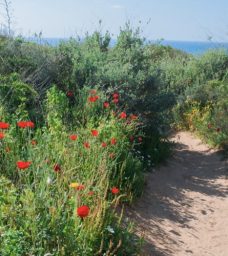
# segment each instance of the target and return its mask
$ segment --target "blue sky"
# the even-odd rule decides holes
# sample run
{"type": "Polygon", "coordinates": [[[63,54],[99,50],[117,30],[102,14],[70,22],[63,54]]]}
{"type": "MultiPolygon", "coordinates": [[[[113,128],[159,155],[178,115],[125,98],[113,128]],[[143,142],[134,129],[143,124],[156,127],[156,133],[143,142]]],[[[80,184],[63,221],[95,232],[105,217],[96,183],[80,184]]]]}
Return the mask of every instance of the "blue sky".
{"type": "Polygon", "coordinates": [[[99,20],[102,19],[102,31],[110,30],[114,38],[118,33],[120,26],[123,26],[128,19],[134,27],[140,23],[143,31],[143,35],[149,39],[157,40],[162,38],[168,40],[177,40],[206,41],[211,35],[214,41],[228,41],[228,0],[12,0],[14,29],[18,32],[26,36],[42,31],[44,37],[66,37],[78,35],[82,35],[87,31],[91,32],[99,28],[99,20]]]}

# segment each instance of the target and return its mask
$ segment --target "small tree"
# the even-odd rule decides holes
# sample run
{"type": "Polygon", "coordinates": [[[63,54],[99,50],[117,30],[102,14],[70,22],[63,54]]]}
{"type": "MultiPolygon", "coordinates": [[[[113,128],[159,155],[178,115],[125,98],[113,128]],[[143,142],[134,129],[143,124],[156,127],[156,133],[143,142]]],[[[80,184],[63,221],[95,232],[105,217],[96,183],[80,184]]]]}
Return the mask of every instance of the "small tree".
{"type": "Polygon", "coordinates": [[[9,36],[13,35],[12,34],[11,26],[12,22],[11,16],[12,18],[11,5],[11,1],[7,0],[2,0],[0,3],[0,4],[3,8],[4,10],[4,14],[3,16],[5,20],[5,23],[1,24],[1,33],[9,36]]]}

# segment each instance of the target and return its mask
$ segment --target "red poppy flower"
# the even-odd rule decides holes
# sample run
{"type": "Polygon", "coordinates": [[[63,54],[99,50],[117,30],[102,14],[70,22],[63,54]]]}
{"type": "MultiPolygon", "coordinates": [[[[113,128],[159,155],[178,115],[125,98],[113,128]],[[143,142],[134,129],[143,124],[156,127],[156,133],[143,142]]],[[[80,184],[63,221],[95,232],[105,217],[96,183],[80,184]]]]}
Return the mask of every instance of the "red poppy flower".
{"type": "Polygon", "coordinates": [[[75,134],[73,134],[69,136],[70,139],[74,141],[77,140],[78,136],[75,134]]]}
{"type": "Polygon", "coordinates": [[[8,129],[10,125],[10,124],[4,122],[0,122],[0,129],[8,129]]]}
{"type": "Polygon", "coordinates": [[[141,136],[139,138],[138,136],[138,141],[141,142],[143,141],[141,140],[143,140],[141,136]]]}
{"type": "Polygon", "coordinates": [[[65,94],[69,97],[73,97],[74,95],[73,91],[69,91],[65,94]]]}
{"type": "Polygon", "coordinates": [[[29,121],[19,121],[18,123],[17,121],[17,126],[21,128],[28,128],[26,127],[34,128],[34,126],[35,126],[33,122],[29,121]]]}
{"type": "Polygon", "coordinates": [[[6,136],[4,134],[0,132],[0,139],[2,139],[6,136]]]}
{"type": "Polygon", "coordinates": [[[119,189],[117,187],[113,187],[111,190],[112,194],[118,194],[119,193],[119,189]]]}
{"type": "Polygon", "coordinates": [[[216,128],[216,131],[219,132],[221,131],[221,128],[216,128]]]}
{"type": "Polygon", "coordinates": [[[35,125],[32,121],[28,121],[26,122],[27,124],[26,123],[27,127],[34,128],[35,126],[35,125]]]}
{"type": "Polygon", "coordinates": [[[90,196],[94,195],[94,191],[89,191],[88,194],[90,196]]]}
{"type": "Polygon", "coordinates": [[[83,205],[83,206],[77,208],[77,215],[82,218],[87,217],[90,211],[90,209],[87,205],[83,205]]]}
{"type": "Polygon", "coordinates": [[[104,108],[109,108],[110,105],[109,102],[104,102],[103,104],[104,108]]]}
{"type": "Polygon", "coordinates": [[[18,123],[17,121],[17,126],[21,128],[26,128],[27,126],[27,122],[25,121],[19,121],[18,123]]]}
{"type": "Polygon", "coordinates": [[[114,100],[113,98],[113,103],[116,104],[120,101],[118,100],[120,99],[116,98],[114,100]]]}
{"type": "Polygon", "coordinates": [[[90,148],[90,144],[88,142],[84,142],[84,147],[86,148],[90,148]]]}
{"type": "Polygon", "coordinates": [[[114,145],[117,143],[117,142],[116,138],[111,138],[111,144],[114,145]]]}
{"type": "Polygon", "coordinates": [[[119,98],[119,94],[117,93],[115,93],[111,96],[113,96],[113,99],[118,99],[119,98]]]}
{"type": "Polygon", "coordinates": [[[61,171],[61,168],[59,164],[55,164],[53,168],[55,172],[57,172],[61,171]]]}
{"type": "Polygon", "coordinates": [[[107,147],[107,143],[103,142],[102,142],[101,146],[104,148],[107,147]]]}
{"type": "Polygon", "coordinates": [[[128,115],[124,112],[122,112],[121,111],[120,116],[121,119],[125,119],[127,116],[128,115]]]}
{"type": "Polygon", "coordinates": [[[95,95],[97,93],[95,89],[91,89],[93,90],[90,90],[90,94],[95,95]]]}
{"type": "Polygon", "coordinates": [[[77,191],[78,189],[79,191],[84,189],[86,187],[84,185],[80,184],[76,187],[77,191]]]}
{"type": "Polygon", "coordinates": [[[94,137],[98,136],[99,132],[96,130],[91,130],[92,136],[96,136],[94,137]]]}
{"type": "Polygon", "coordinates": [[[130,138],[129,138],[132,143],[134,140],[134,136],[130,136],[130,138]]]}
{"type": "Polygon", "coordinates": [[[31,162],[27,161],[28,162],[18,161],[17,163],[17,167],[20,169],[27,169],[31,164],[31,162]]]}
{"type": "Polygon", "coordinates": [[[88,101],[91,102],[96,102],[99,97],[97,96],[92,96],[88,98],[88,101]]]}
{"type": "Polygon", "coordinates": [[[131,114],[130,116],[131,120],[135,120],[139,117],[137,115],[131,114]]]}
{"type": "Polygon", "coordinates": [[[31,144],[35,146],[37,143],[37,141],[35,140],[31,140],[31,144]]]}

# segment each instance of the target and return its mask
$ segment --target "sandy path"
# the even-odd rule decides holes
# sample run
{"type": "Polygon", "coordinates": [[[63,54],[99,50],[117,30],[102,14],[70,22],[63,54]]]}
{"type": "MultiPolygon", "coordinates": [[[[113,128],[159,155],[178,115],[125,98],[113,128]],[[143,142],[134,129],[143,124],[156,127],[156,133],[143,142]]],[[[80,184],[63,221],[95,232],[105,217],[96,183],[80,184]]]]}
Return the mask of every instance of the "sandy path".
{"type": "Polygon", "coordinates": [[[228,256],[228,179],[225,178],[228,173],[227,165],[215,151],[211,150],[198,139],[186,132],[180,132],[170,139],[178,143],[173,156],[166,165],[160,168],[154,173],[147,174],[147,183],[144,194],[133,206],[129,208],[127,214],[130,219],[137,223],[136,231],[137,235],[145,238],[144,252],[140,255],[151,256],[228,256]]]}

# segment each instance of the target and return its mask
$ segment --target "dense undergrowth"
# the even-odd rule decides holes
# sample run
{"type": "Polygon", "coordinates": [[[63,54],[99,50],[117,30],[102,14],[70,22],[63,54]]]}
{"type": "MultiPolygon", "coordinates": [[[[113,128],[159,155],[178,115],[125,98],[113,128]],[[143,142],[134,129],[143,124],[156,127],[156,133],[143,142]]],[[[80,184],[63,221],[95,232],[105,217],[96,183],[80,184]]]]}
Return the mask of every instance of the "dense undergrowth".
{"type": "Polygon", "coordinates": [[[201,56],[192,56],[177,50],[160,45],[148,45],[141,39],[139,30],[132,30],[128,24],[120,33],[116,45],[110,49],[110,34],[97,32],[87,36],[83,41],[72,39],[55,47],[27,42],[21,38],[14,39],[2,37],[0,43],[0,201],[0,255],[97,255],[137,255],[139,242],[132,233],[132,223],[122,223],[121,207],[143,192],[143,172],[165,160],[170,153],[171,147],[166,137],[170,129],[189,129],[196,132],[210,144],[226,149],[228,142],[228,54],[224,51],[211,51],[201,56]]]}

